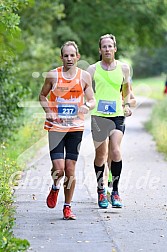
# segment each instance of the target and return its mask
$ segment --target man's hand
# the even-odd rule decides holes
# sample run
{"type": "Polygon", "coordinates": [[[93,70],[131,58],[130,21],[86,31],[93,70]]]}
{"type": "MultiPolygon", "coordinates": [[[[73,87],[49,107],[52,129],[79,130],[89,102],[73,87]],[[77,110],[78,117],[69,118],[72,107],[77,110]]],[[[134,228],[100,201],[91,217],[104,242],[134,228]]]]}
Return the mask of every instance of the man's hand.
{"type": "Polygon", "coordinates": [[[79,112],[83,114],[88,114],[89,110],[89,106],[88,108],[84,103],[83,105],[79,107],[79,112]]]}
{"type": "Polygon", "coordinates": [[[129,106],[130,105],[125,105],[124,108],[124,116],[127,117],[132,115],[132,112],[129,106]]]}
{"type": "Polygon", "coordinates": [[[56,120],[56,113],[52,112],[48,112],[47,114],[46,112],[46,118],[47,120],[52,122],[56,120]]]}

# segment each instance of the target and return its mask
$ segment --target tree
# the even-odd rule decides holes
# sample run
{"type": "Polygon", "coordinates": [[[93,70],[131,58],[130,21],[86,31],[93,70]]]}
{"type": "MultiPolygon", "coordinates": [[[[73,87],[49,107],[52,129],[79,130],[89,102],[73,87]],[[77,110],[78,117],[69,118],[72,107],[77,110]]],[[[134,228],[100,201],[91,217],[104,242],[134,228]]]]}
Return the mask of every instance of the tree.
{"type": "Polygon", "coordinates": [[[54,25],[54,21],[60,22],[60,21],[64,16],[64,6],[60,0],[54,0],[56,1],[49,0],[44,1],[35,1],[33,6],[23,10],[19,13],[21,17],[20,27],[22,30],[22,37],[25,43],[25,48],[23,53],[19,56],[20,68],[19,78],[22,83],[24,87],[30,87],[30,99],[35,98],[37,101],[38,97],[39,91],[44,80],[45,74],[49,69],[54,68],[60,64],[59,48],[54,37],[54,31],[58,29],[54,25]]]}
{"type": "Polygon", "coordinates": [[[71,0],[67,1],[63,0],[65,7],[65,22],[79,37],[81,41],[81,52],[97,59],[98,57],[98,40],[100,36],[106,33],[111,33],[116,36],[119,54],[123,54],[127,52],[132,51],[137,47],[160,47],[166,43],[165,38],[167,30],[166,12],[167,4],[165,0],[110,0],[71,0]]]}
{"type": "Polygon", "coordinates": [[[1,47],[0,52],[0,86],[1,84],[0,93],[0,100],[1,104],[0,113],[0,124],[1,128],[0,135],[1,142],[11,135],[12,130],[17,127],[18,123],[16,118],[20,115],[21,111],[18,105],[18,103],[23,97],[25,93],[20,83],[18,82],[16,77],[18,70],[16,62],[17,54],[20,53],[23,48],[23,44],[21,40],[21,30],[19,27],[20,18],[18,14],[18,10],[26,6],[31,1],[23,0],[25,1],[17,0],[13,1],[9,0],[1,0],[0,5],[0,9],[1,13],[0,18],[0,43],[1,47]]]}
{"type": "Polygon", "coordinates": [[[21,40],[21,30],[19,27],[20,20],[20,16],[17,13],[19,9],[24,8],[29,4],[32,3],[32,0],[22,0],[24,1],[18,0],[13,1],[11,0],[1,0],[0,5],[0,14],[1,12],[0,19],[0,46],[1,44],[0,51],[0,63],[1,67],[12,61],[15,56],[19,52],[23,49],[23,44],[21,40]]]}
{"type": "Polygon", "coordinates": [[[157,48],[153,50],[154,49],[151,50],[147,48],[138,48],[138,49],[135,53],[132,58],[133,66],[134,77],[139,78],[144,77],[157,76],[163,74],[167,74],[167,64],[166,60],[167,52],[167,47],[163,47],[161,48],[157,48]]]}

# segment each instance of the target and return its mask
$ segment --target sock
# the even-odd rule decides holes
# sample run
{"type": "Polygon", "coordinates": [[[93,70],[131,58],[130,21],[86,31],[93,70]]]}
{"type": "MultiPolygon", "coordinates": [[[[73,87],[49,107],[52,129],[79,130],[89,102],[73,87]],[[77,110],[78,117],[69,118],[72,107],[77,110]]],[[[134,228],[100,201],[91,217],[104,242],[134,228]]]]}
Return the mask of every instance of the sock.
{"type": "Polygon", "coordinates": [[[109,170],[108,183],[108,187],[111,188],[112,186],[112,175],[111,170],[109,170]]]}
{"type": "Polygon", "coordinates": [[[94,167],[96,175],[97,181],[98,191],[103,189],[103,184],[104,186],[103,181],[103,175],[105,166],[104,163],[101,167],[97,166],[94,164],[94,167]]]}
{"type": "Polygon", "coordinates": [[[110,188],[114,187],[113,186],[112,180],[111,182],[109,181],[108,181],[108,187],[110,188]]]}
{"type": "Polygon", "coordinates": [[[68,206],[71,207],[71,204],[67,203],[64,203],[64,207],[68,206]]]}
{"type": "Polygon", "coordinates": [[[52,187],[53,191],[54,189],[55,191],[60,189],[60,185],[55,186],[53,183],[52,187]]]}
{"type": "Polygon", "coordinates": [[[113,182],[113,191],[118,191],[118,185],[119,181],[122,168],[122,160],[118,162],[112,161],[111,164],[111,170],[113,182]]]}

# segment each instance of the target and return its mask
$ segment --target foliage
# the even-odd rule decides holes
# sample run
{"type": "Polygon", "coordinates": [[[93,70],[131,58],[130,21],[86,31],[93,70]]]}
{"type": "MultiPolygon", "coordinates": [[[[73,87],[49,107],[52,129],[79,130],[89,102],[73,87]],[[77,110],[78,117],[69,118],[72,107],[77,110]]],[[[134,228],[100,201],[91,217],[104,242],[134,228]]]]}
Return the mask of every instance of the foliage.
{"type": "Polygon", "coordinates": [[[167,75],[167,63],[166,59],[167,51],[167,47],[164,47],[156,49],[151,50],[147,48],[139,48],[132,58],[133,65],[134,77],[138,78],[152,76],[157,76],[163,73],[165,74],[166,73],[167,75]]]}
{"type": "Polygon", "coordinates": [[[154,77],[147,78],[133,79],[133,91],[136,96],[142,96],[147,97],[158,100],[162,100],[164,98],[164,94],[163,94],[165,86],[165,82],[166,78],[165,75],[162,74],[162,75],[154,77]]]}
{"type": "Polygon", "coordinates": [[[18,68],[16,60],[17,56],[23,49],[23,43],[20,36],[21,35],[21,31],[19,27],[20,18],[18,14],[18,10],[27,6],[30,1],[26,0],[17,0],[13,1],[9,0],[0,0],[0,13],[1,11],[0,20],[0,42],[1,46],[0,55],[0,83],[1,87],[0,92],[1,101],[0,116],[0,124],[1,128],[0,135],[0,140],[2,141],[11,135],[13,130],[17,128],[19,123],[16,118],[21,114],[21,110],[18,106],[18,102],[23,99],[26,92],[25,90],[19,82],[17,78],[18,74],[18,68]]]}
{"type": "Polygon", "coordinates": [[[38,108],[31,107],[27,108],[24,108],[23,121],[23,126],[19,128],[19,132],[17,132],[13,133],[13,135],[11,139],[11,145],[7,143],[7,155],[10,159],[14,160],[17,158],[19,165],[24,167],[26,162],[31,161],[31,160],[34,155],[37,151],[40,145],[42,144],[42,145],[46,144],[46,132],[43,128],[44,118],[45,114],[42,108],[36,107],[38,108]],[[17,148],[13,149],[13,144],[15,145],[16,142],[17,144],[17,148]]]}
{"type": "Polygon", "coordinates": [[[156,142],[158,150],[159,151],[165,154],[166,160],[167,158],[167,144],[166,146],[167,138],[167,119],[165,116],[167,113],[167,97],[166,97],[161,101],[159,102],[154,106],[150,120],[146,125],[146,126],[149,131],[153,136],[156,142]]]}
{"type": "Polygon", "coordinates": [[[29,87],[31,90],[31,94],[29,98],[33,98],[38,99],[38,95],[45,78],[47,71],[58,66],[61,62],[59,55],[60,55],[60,52],[56,42],[54,39],[54,31],[58,28],[54,26],[55,19],[59,22],[64,15],[63,13],[64,7],[59,0],[51,1],[53,0],[47,0],[45,1],[35,1],[34,5],[30,7],[19,12],[21,18],[20,27],[22,30],[22,37],[25,43],[25,49],[21,56],[19,54],[20,70],[19,78],[24,87],[29,87]]]}
{"type": "Polygon", "coordinates": [[[23,44],[20,38],[21,32],[20,27],[19,29],[20,18],[17,12],[19,9],[24,8],[33,0],[14,0],[16,1],[8,0],[1,0],[0,3],[0,14],[1,12],[0,19],[0,42],[1,46],[0,53],[0,62],[1,66],[2,66],[8,62],[12,62],[11,61],[15,55],[23,49],[23,44]]]}
{"type": "Polygon", "coordinates": [[[34,153],[36,153],[41,144],[44,145],[43,137],[44,137],[46,133],[43,129],[43,121],[41,109],[29,108],[24,111],[25,115],[24,118],[24,122],[25,126],[20,127],[19,132],[14,133],[12,139],[4,144],[4,142],[0,147],[0,251],[11,252],[25,251],[30,245],[28,241],[17,238],[13,236],[12,229],[15,222],[14,216],[15,214],[15,209],[13,203],[14,196],[13,194],[15,186],[18,184],[19,176],[13,176],[13,174],[20,172],[25,168],[25,164],[19,162],[19,158],[20,156],[22,161],[24,155],[24,162],[27,162],[34,157],[34,153]],[[34,118],[33,117],[38,114],[42,116],[34,118]]]}
{"type": "Polygon", "coordinates": [[[29,97],[37,100],[40,89],[44,81],[45,73],[49,70],[58,66],[61,62],[59,57],[61,45],[67,40],[74,40],[78,43],[82,58],[89,63],[92,63],[98,59],[98,40],[101,35],[110,32],[116,35],[118,48],[117,58],[122,54],[129,57],[132,55],[128,52],[133,52],[137,46],[153,47],[164,45],[166,21],[165,2],[161,0],[150,1],[146,0],[133,1],[129,0],[124,1],[108,0],[101,1],[97,0],[87,1],[89,0],[58,0],[54,1],[50,0],[44,1],[35,1],[33,5],[18,12],[21,17],[20,26],[22,30],[22,37],[25,42],[25,51],[19,56],[20,70],[19,78],[23,86],[31,88],[31,96],[29,97]],[[152,32],[154,28],[154,33],[152,32]]]}
{"type": "Polygon", "coordinates": [[[53,65],[57,66],[58,62],[60,62],[60,58],[57,56],[55,58],[56,62],[53,61],[54,55],[58,55],[56,46],[55,49],[52,38],[52,24],[55,18],[60,19],[62,14],[63,7],[58,0],[53,2],[49,0],[40,2],[29,0],[17,0],[13,1],[9,0],[6,1],[2,0],[0,3],[0,8],[1,14],[0,19],[1,23],[0,28],[0,39],[1,47],[0,56],[1,61],[0,72],[0,83],[1,87],[0,92],[1,99],[0,120],[1,131],[0,136],[1,141],[11,136],[14,129],[18,128],[22,121],[17,119],[21,115],[22,109],[18,105],[20,101],[27,99],[29,96],[38,98],[38,94],[45,77],[45,72],[48,71],[48,67],[53,65]],[[37,76],[35,72],[39,73],[40,78],[33,78],[37,76]],[[20,18],[20,12],[24,18],[20,18]],[[41,24],[41,29],[39,29],[39,24],[41,24]],[[24,30],[21,35],[21,29],[24,30]],[[25,44],[23,47],[23,40],[25,44]]]}
{"type": "Polygon", "coordinates": [[[21,124],[21,120],[16,119],[21,115],[22,111],[18,104],[21,99],[23,99],[26,94],[26,90],[22,87],[21,83],[17,82],[16,79],[16,74],[18,73],[16,67],[10,63],[5,67],[0,69],[0,81],[1,85],[0,92],[1,101],[0,114],[0,127],[1,129],[0,134],[0,138],[1,142],[5,140],[7,138],[12,135],[12,131],[17,128],[21,124]]]}
{"type": "Polygon", "coordinates": [[[81,41],[81,50],[85,55],[94,57],[96,60],[98,57],[98,41],[100,36],[107,33],[111,33],[116,36],[119,54],[123,54],[132,50],[133,51],[137,46],[146,47],[157,47],[165,44],[166,24],[167,24],[166,17],[166,1],[162,0],[156,0],[152,1],[146,0],[140,0],[136,1],[128,0],[91,0],[93,1],[85,0],[71,0],[69,1],[63,0],[65,8],[65,24],[69,26],[79,37],[81,41]]]}
{"type": "Polygon", "coordinates": [[[12,228],[14,224],[14,209],[10,206],[13,202],[12,198],[12,194],[11,185],[9,185],[9,182],[11,174],[15,172],[18,168],[18,167],[15,161],[9,160],[6,155],[5,152],[5,148],[6,148],[4,144],[3,143],[0,147],[0,155],[1,153],[0,160],[0,251],[13,252],[21,251],[25,251],[29,246],[30,245],[28,241],[13,237],[12,228]]]}

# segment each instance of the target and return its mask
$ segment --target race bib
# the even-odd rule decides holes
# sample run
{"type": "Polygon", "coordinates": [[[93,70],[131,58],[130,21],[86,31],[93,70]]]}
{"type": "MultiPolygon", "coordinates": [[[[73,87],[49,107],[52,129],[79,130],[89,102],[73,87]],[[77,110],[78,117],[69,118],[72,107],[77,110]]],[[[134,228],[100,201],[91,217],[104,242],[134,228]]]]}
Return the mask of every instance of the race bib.
{"type": "Polygon", "coordinates": [[[111,114],[116,113],[116,101],[111,101],[99,100],[97,111],[104,114],[111,114]]]}
{"type": "Polygon", "coordinates": [[[77,105],[69,104],[71,105],[67,104],[59,104],[58,107],[58,117],[61,118],[72,118],[77,116],[78,112],[78,107],[77,105]]]}

